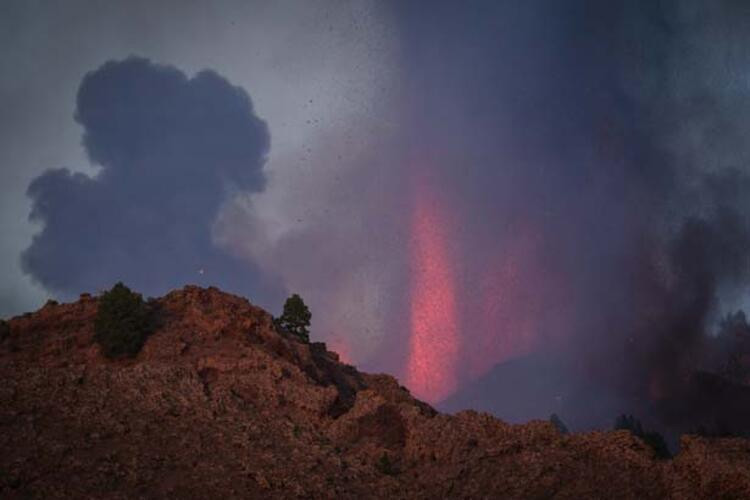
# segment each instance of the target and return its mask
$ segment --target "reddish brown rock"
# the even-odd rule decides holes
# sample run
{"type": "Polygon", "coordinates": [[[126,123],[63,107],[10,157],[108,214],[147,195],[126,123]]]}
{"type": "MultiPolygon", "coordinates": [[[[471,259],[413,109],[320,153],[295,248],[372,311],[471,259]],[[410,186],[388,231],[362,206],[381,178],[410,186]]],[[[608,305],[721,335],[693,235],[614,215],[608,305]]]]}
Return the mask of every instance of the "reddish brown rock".
{"type": "Polygon", "coordinates": [[[241,298],[210,289],[188,287],[157,300],[161,323],[134,360],[105,360],[92,338],[97,297],[85,296],[73,304],[49,304],[33,314],[13,318],[0,341],[0,495],[4,498],[295,498],[750,498],[750,441],[683,437],[681,453],[671,461],[658,461],[648,447],[625,431],[562,435],[547,421],[510,426],[488,415],[469,411],[447,416],[412,398],[391,376],[363,374],[342,363],[321,344],[305,344],[274,331],[270,315],[241,298]]]}

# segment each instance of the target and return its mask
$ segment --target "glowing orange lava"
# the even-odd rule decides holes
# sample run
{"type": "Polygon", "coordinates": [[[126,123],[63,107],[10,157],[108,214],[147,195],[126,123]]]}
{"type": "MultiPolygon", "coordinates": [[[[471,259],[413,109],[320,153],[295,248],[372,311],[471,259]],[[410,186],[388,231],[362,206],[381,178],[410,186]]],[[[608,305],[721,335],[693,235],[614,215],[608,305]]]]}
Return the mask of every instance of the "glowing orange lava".
{"type": "Polygon", "coordinates": [[[416,396],[430,402],[438,402],[454,392],[457,384],[456,363],[458,344],[455,280],[453,262],[447,244],[450,240],[449,222],[441,207],[438,196],[425,182],[415,185],[414,204],[410,221],[412,238],[410,244],[411,281],[410,326],[410,352],[407,368],[407,385],[416,396]]]}

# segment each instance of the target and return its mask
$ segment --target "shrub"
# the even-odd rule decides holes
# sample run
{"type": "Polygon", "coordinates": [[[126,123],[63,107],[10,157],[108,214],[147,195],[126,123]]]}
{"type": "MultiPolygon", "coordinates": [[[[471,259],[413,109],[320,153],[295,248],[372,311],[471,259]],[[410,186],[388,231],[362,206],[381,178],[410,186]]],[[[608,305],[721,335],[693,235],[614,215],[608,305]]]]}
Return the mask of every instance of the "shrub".
{"type": "Polygon", "coordinates": [[[383,474],[388,475],[394,475],[398,474],[398,470],[391,460],[387,453],[383,453],[378,461],[377,460],[376,466],[377,470],[383,474]]]}
{"type": "Polygon", "coordinates": [[[624,414],[617,417],[615,421],[614,428],[616,430],[627,430],[637,436],[643,436],[643,430],[641,422],[632,415],[624,415],[624,414]]]}
{"type": "Polygon", "coordinates": [[[128,357],[134,357],[142,347],[153,326],[153,317],[150,309],[143,299],[141,295],[133,292],[119,281],[112,289],[106,292],[101,296],[95,321],[95,339],[101,346],[103,354],[109,358],[128,357]]]}
{"type": "Polygon", "coordinates": [[[311,315],[309,309],[298,294],[294,294],[287,299],[284,305],[282,315],[275,320],[276,327],[280,329],[291,333],[298,336],[305,342],[309,342],[309,330],[311,315]]]}
{"type": "Polygon", "coordinates": [[[671,453],[664,438],[660,433],[653,431],[645,431],[640,421],[631,415],[620,415],[615,421],[614,430],[627,430],[637,437],[644,441],[655,453],[658,458],[663,459],[671,458],[671,453]]]}

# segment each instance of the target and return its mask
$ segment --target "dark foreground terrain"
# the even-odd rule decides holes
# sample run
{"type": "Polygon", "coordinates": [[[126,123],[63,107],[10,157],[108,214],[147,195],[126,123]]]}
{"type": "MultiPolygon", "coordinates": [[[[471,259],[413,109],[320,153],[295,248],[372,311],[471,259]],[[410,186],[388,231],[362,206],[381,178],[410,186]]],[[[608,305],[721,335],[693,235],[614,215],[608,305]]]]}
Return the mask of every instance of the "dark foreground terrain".
{"type": "Polygon", "coordinates": [[[217,290],[188,287],[157,300],[161,323],[135,359],[113,361],[103,357],[93,338],[98,299],[84,295],[77,303],[45,306],[40,311],[10,320],[0,339],[0,498],[242,498],[671,498],[750,498],[750,440],[682,437],[680,453],[673,460],[658,460],[651,449],[626,431],[563,435],[549,422],[535,421],[522,425],[509,425],[489,415],[472,412],[445,415],[412,398],[391,376],[364,374],[342,363],[321,344],[307,344],[274,330],[271,315],[244,300],[217,290]]]}

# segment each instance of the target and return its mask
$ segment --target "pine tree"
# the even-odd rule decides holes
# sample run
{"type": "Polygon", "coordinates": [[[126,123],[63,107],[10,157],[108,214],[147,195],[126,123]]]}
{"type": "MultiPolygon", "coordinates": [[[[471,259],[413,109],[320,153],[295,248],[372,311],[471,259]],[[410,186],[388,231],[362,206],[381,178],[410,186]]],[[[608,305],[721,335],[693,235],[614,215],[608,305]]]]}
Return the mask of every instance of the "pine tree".
{"type": "Polygon", "coordinates": [[[298,336],[306,342],[309,342],[309,329],[311,317],[311,312],[302,299],[298,294],[294,294],[285,301],[282,315],[275,321],[277,328],[287,331],[298,336]]]}

